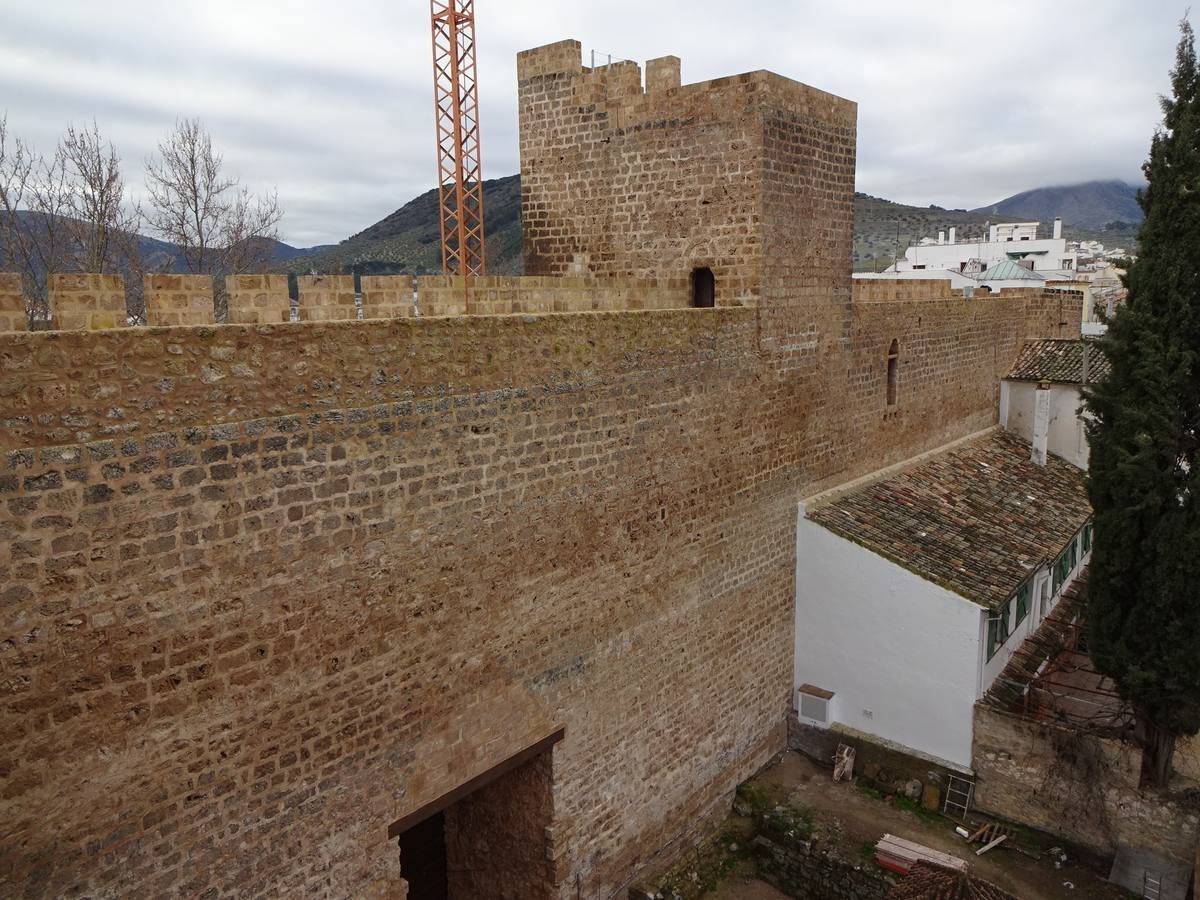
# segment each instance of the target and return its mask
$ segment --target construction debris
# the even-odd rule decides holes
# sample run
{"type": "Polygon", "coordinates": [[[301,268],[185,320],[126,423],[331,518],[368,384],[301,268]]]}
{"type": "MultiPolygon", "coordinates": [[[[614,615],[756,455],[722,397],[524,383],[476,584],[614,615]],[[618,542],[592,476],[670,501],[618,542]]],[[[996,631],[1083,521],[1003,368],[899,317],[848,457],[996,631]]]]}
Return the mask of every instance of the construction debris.
{"type": "Polygon", "coordinates": [[[944,869],[962,872],[967,871],[967,862],[956,857],[890,834],[886,834],[876,843],[876,860],[881,867],[905,875],[917,862],[925,862],[944,869]]]}
{"type": "Polygon", "coordinates": [[[834,760],[833,781],[837,783],[843,780],[849,781],[853,776],[854,765],[856,752],[853,747],[843,744],[838,744],[834,760]]]}
{"type": "Polygon", "coordinates": [[[981,856],[1005,841],[1008,839],[1008,834],[1002,834],[992,840],[980,849],[976,851],[976,856],[981,856]]]}

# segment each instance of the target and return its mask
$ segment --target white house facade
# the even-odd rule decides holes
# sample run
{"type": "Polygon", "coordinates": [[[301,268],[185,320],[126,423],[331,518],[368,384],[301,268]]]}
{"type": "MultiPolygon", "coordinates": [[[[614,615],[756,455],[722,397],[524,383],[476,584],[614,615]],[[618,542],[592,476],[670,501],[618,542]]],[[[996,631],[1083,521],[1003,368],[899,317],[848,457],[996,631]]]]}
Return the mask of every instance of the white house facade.
{"type": "Polygon", "coordinates": [[[801,506],[798,517],[795,622],[795,707],[802,724],[866,732],[902,750],[964,770],[971,768],[973,705],[1085,566],[1091,549],[1090,513],[1080,470],[1054,457],[1043,467],[1030,462],[1031,445],[997,429],[906,468],[842,493],[832,492],[801,506]]]}
{"type": "Polygon", "coordinates": [[[1052,238],[1038,237],[1038,222],[996,224],[990,227],[987,240],[960,242],[956,240],[956,229],[950,229],[948,241],[945,234],[940,232],[937,242],[924,241],[907,249],[904,256],[889,267],[888,272],[949,270],[969,275],[976,274],[1006,260],[1026,263],[1039,272],[1070,272],[1078,269],[1079,251],[1069,246],[1062,236],[1060,219],[1055,219],[1052,238]]]}

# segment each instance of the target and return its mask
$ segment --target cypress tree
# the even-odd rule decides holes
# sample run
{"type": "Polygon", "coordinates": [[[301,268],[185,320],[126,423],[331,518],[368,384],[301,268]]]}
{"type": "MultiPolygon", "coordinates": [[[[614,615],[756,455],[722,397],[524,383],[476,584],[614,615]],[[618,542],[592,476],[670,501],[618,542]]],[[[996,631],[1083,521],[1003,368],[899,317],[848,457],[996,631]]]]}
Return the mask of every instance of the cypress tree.
{"type": "Polygon", "coordinates": [[[1139,255],[1126,274],[1127,302],[1114,316],[1100,345],[1111,364],[1111,374],[1085,391],[1085,407],[1094,417],[1087,428],[1091,447],[1088,489],[1095,516],[1094,549],[1090,570],[1088,611],[1089,645],[1096,668],[1113,679],[1135,715],[1135,733],[1143,749],[1142,783],[1164,787],[1169,779],[1176,738],[1200,731],[1200,475],[1196,463],[1200,440],[1200,83],[1192,29],[1185,19],[1171,76],[1172,95],[1161,99],[1164,121],[1152,140],[1149,158],[1142,168],[1148,184],[1137,197],[1146,216],[1139,232],[1139,255]]]}

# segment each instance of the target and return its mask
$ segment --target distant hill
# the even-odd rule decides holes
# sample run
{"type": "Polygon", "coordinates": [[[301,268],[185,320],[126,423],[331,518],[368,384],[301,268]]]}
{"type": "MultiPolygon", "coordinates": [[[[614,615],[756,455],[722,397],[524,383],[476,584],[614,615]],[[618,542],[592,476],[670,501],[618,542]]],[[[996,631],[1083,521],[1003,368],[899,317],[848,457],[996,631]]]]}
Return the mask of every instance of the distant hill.
{"type": "MultiPolygon", "coordinates": [[[[948,210],[937,206],[915,207],[860,193],[855,194],[855,215],[853,265],[856,270],[883,269],[892,262],[895,254],[923,237],[936,237],[938,231],[956,227],[958,241],[982,240],[987,223],[1013,219],[1042,221],[1045,235],[1049,235],[1055,213],[1064,216],[1064,235],[1071,239],[1101,239],[1108,245],[1131,246],[1137,232],[1133,223],[1105,228],[1108,223],[1119,219],[1106,219],[1098,224],[1075,227],[1072,211],[1090,194],[1081,184],[1074,189],[1052,188],[1030,191],[983,210],[948,210]],[[1020,198],[1055,191],[1072,191],[1078,205],[1042,215],[1004,211],[1004,205],[1020,198]]],[[[278,270],[295,273],[314,272],[376,274],[426,274],[440,272],[440,236],[437,215],[437,192],[435,188],[410,201],[380,221],[337,244],[282,260],[278,270]]],[[[488,271],[495,274],[520,274],[521,269],[520,186],[519,175],[484,181],[485,215],[488,238],[488,271]]],[[[1135,189],[1123,184],[1130,197],[1135,189]]],[[[1109,185],[1120,182],[1096,182],[1109,185]]]]}
{"type": "MultiPolygon", "coordinates": [[[[1100,239],[1107,245],[1133,248],[1141,215],[1135,201],[1136,187],[1116,181],[1099,181],[1069,186],[1041,188],[1021,193],[977,210],[909,206],[861,193],[855,193],[853,264],[855,270],[882,270],[911,244],[954,226],[959,242],[983,239],[988,222],[1038,220],[1048,236],[1056,214],[1064,218],[1064,235],[1070,239],[1100,239]]],[[[437,210],[437,190],[421,194],[381,220],[334,245],[300,249],[278,241],[272,245],[271,258],[275,271],[293,273],[428,274],[440,272],[440,237],[437,210]]],[[[489,272],[495,274],[521,274],[520,176],[514,175],[484,182],[489,272]]],[[[177,247],[144,235],[141,239],[143,254],[157,271],[179,271],[183,267],[177,247]]]]}
{"type": "Polygon", "coordinates": [[[1142,222],[1143,214],[1136,201],[1137,187],[1119,180],[1086,182],[1072,185],[1044,187],[1022,192],[974,211],[976,213],[1007,220],[1038,221],[1052,221],[1057,216],[1061,216],[1065,223],[1081,228],[1101,228],[1115,222],[1136,224],[1142,222]]]}
{"type": "MultiPolygon", "coordinates": [[[[399,274],[433,274],[441,271],[437,188],[420,195],[373,225],[335,245],[287,260],[279,267],[281,271],[300,274],[312,271],[320,273],[399,274]]],[[[488,271],[493,274],[518,274],[521,269],[520,184],[518,175],[484,181],[484,206],[487,237],[488,271]]]]}
{"type": "MultiPolygon", "coordinates": [[[[182,254],[178,246],[146,235],[138,235],[138,244],[139,252],[149,271],[170,272],[185,271],[182,254]]],[[[309,255],[326,247],[298,248],[273,239],[269,244],[269,252],[272,265],[278,265],[298,256],[309,255]]],[[[31,230],[39,228],[46,221],[45,214],[24,210],[18,210],[15,215],[21,229],[31,230]]],[[[0,265],[14,267],[17,263],[4,260],[0,248],[0,265]]],[[[5,222],[0,217],[0,226],[5,222]]]]}

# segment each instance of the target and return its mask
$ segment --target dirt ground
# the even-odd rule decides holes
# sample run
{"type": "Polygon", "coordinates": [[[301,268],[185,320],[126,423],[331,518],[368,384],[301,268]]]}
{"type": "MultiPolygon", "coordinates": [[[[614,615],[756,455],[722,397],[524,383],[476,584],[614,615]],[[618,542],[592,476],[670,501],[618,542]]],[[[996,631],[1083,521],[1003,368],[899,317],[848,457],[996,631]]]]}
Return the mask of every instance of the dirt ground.
{"type": "Polygon", "coordinates": [[[705,897],[705,900],[792,900],[771,885],[756,878],[748,878],[738,874],[727,879],[705,897]]]}
{"type": "MultiPolygon", "coordinates": [[[[847,853],[865,855],[867,845],[872,845],[886,832],[968,860],[973,873],[1009,891],[1020,900],[1121,900],[1131,895],[1104,880],[1098,861],[1071,858],[1058,870],[1047,857],[1037,860],[1002,845],[980,858],[974,854],[979,845],[968,845],[954,830],[954,823],[939,817],[934,822],[864,793],[851,783],[833,784],[830,773],[800,754],[789,752],[776,764],[759,775],[753,782],[777,801],[786,801],[811,810],[816,824],[828,840],[838,835],[837,841],[847,853]]],[[[726,879],[710,897],[726,900],[777,900],[785,896],[769,885],[740,873],[726,879]]]]}

